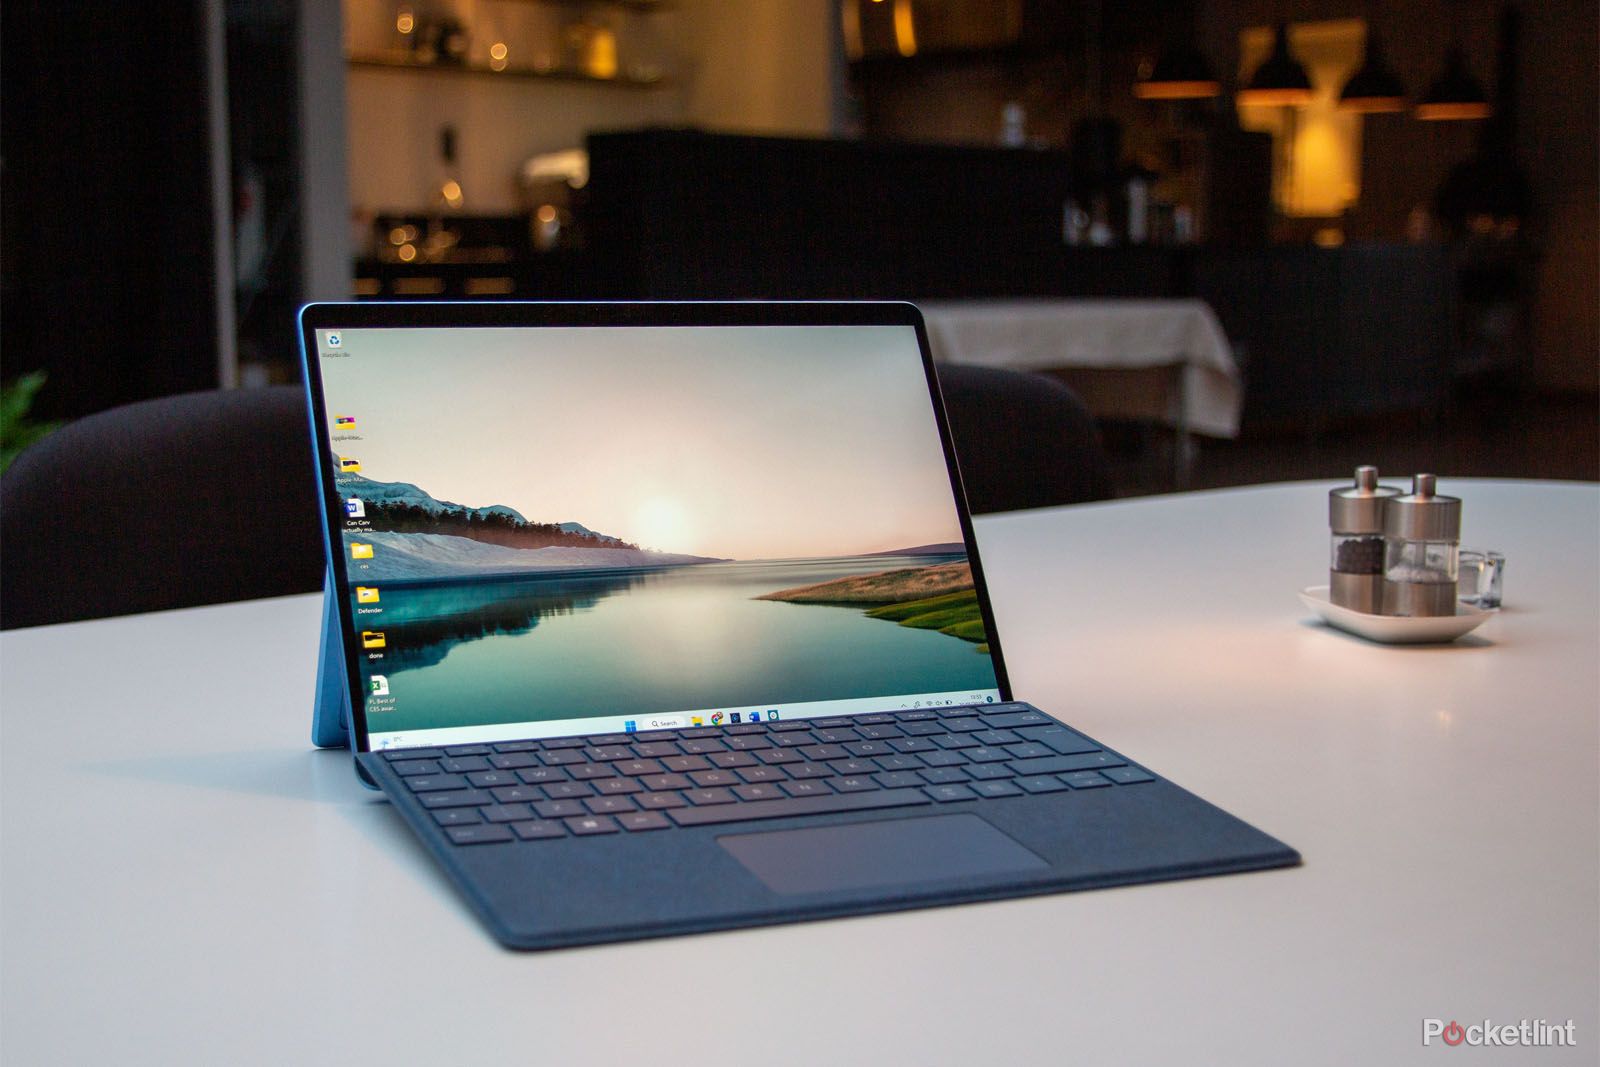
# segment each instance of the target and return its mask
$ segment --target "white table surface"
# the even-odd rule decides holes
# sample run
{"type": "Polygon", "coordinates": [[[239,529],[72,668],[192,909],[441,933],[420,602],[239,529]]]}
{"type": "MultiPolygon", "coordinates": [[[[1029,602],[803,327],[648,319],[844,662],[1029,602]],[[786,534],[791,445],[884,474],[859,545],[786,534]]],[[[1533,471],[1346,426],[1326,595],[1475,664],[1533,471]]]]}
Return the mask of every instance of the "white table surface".
{"type": "Polygon", "coordinates": [[[1027,370],[1072,369],[1139,369],[1181,365],[1181,387],[1170,401],[1180,409],[1171,413],[1172,422],[1188,431],[1215,437],[1237,437],[1243,400],[1242,376],[1230,345],[1212,309],[1200,299],[1041,299],[920,302],[935,360],[1027,370]]]}
{"type": "Polygon", "coordinates": [[[346,754],[307,750],[319,599],[298,597],[4,633],[0,652],[0,1061],[9,1064],[616,1062],[634,1056],[652,1063],[1396,1063],[1445,1054],[1420,1044],[1422,1018],[1576,1021],[1578,1048],[1484,1052],[1503,1063],[1596,1062],[1599,952],[1600,486],[1458,481],[1468,543],[1507,552],[1506,610],[1453,647],[1374,646],[1311,622],[1294,591],[1326,579],[1325,484],[1265,487],[1036,511],[980,520],[978,530],[1016,691],[1303,851],[1304,868],[529,955],[505,952],[489,940],[386,803],[356,783],[346,754]]]}

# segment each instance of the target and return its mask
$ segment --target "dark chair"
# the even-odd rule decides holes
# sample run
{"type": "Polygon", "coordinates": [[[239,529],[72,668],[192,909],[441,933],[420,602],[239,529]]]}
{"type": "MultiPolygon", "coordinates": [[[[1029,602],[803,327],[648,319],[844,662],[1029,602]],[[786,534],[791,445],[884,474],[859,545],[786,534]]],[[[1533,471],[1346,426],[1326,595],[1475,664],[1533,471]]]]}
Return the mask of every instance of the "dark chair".
{"type": "Polygon", "coordinates": [[[937,370],[971,511],[981,513],[1049,506],[1113,498],[1114,494],[1111,466],[1092,418],[1078,397],[1063,383],[1040,375],[1004,369],[941,363],[937,370]]]}
{"type": "MultiPolygon", "coordinates": [[[[185,394],[118,407],[68,425],[21,454],[0,481],[0,629],[315,591],[324,580],[321,523],[310,486],[311,460],[304,395],[298,387],[185,394]]],[[[972,510],[984,512],[1100,499],[1111,495],[1109,467],[1087,412],[1066,387],[1045,377],[1003,370],[945,365],[939,373],[972,510]]]]}
{"type": "Polygon", "coordinates": [[[310,482],[312,467],[304,393],[297,387],[183,394],[114,408],[67,425],[22,453],[0,481],[0,629],[312,591],[321,588],[324,568],[321,526],[310,482]]]}

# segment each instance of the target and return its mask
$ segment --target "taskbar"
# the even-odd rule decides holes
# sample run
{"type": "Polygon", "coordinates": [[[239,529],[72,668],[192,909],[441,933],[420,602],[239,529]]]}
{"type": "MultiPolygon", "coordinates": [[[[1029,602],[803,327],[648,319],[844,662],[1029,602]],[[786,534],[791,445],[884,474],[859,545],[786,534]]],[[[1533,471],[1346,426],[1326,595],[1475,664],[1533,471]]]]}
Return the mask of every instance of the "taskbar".
{"type": "Polygon", "coordinates": [[[989,689],[778,704],[767,704],[702,711],[680,711],[620,716],[599,716],[569,719],[392,731],[372,730],[374,713],[369,712],[368,746],[373,750],[463,745],[599,734],[627,734],[658,731],[724,727],[754,723],[969,705],[1000,702],[999,689],[989,689]]]}

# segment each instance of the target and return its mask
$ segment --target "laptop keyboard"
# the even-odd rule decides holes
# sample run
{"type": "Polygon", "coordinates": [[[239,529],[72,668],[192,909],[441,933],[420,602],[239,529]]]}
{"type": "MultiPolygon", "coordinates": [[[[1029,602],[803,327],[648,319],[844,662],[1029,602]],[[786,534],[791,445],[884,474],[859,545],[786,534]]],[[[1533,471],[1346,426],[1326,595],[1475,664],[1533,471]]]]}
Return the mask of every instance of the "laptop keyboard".
{"type": "Polygon", "coordinates": [[[949,803],[1131,785],[1154,781],[1153,776],[1026,705],[998,704],[683,729],[385,751],[387,764],[456,845],[543,840],[624,832],[639,832],[816,814],[949,803]]]}

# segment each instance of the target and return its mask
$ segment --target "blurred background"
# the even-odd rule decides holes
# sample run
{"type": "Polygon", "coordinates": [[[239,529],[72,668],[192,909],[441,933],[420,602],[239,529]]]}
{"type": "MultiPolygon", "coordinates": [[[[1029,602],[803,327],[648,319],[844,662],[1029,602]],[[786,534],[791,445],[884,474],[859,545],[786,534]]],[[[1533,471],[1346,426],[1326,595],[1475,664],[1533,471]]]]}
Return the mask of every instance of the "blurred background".
{"type": "MultiPolygon", "coordinates": [[[[1170,0],[344,0],[194,0],[155,5],[15,1],[4,6],[0,165],[0,355],[9,408],[31,395],[31,411],[7,426],[8,450],[37,428],[150,397],[298,381],[294,310],[307,299],[900,298],[961,309],[1037,300],[1068,312],[1132,314],[1088,359],[1064,341],[1059,359],[1030,360],[1075,387],[1098,420],[1121,494],[1305,477],[1345,477],[1355,462],[1463,474],[1596,479],[1600,344],[1596,7],[1592,0],[1170,0]],[[1117,365],[1117,344],[1183,310],[1215,326],[1239,404],[1221,427],[1192,424],[1180,410],[1183,379],[1117,365]]],[[[943,355],[1003,365],[1004,351],[943,355]]]]}

